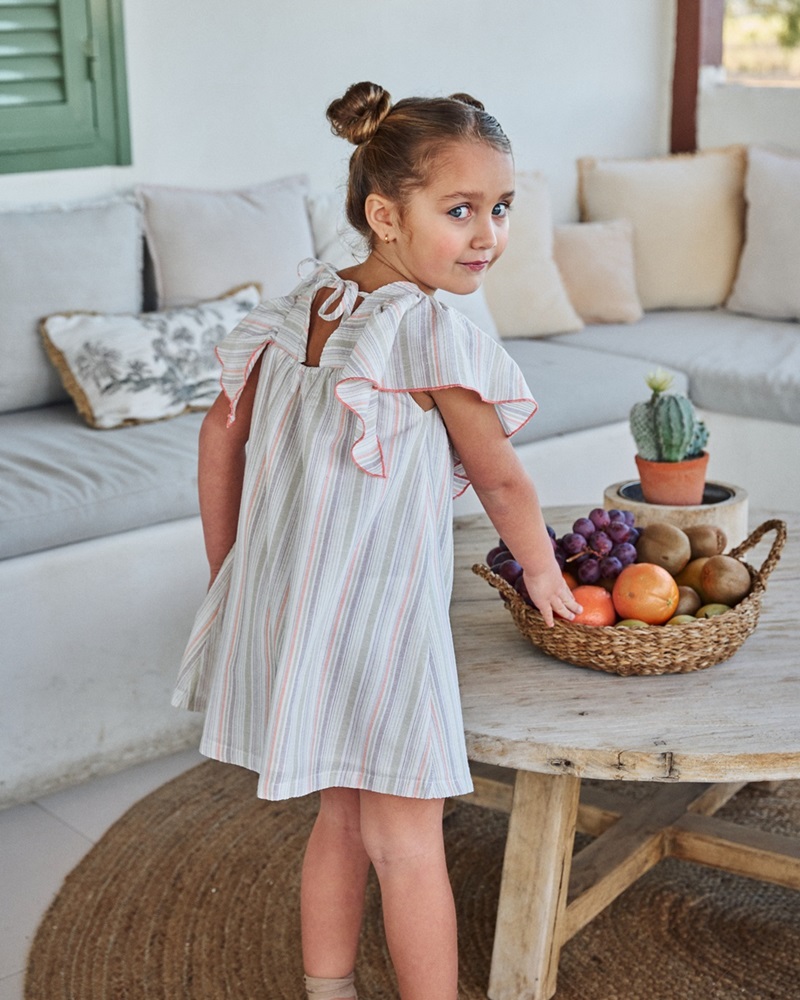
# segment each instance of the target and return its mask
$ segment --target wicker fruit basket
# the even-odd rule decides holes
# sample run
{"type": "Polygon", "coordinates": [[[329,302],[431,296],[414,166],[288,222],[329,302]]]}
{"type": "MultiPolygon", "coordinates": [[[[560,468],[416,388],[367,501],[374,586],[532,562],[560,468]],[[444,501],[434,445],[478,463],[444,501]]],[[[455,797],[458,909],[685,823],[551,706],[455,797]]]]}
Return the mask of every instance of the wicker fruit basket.
{"type": "Polygon", "coordinates": [[[527,604],[512,586],[485,565],[477,564],[471,569],[500,592],[520,632],[534,644],[553,657],[580,666],[624,676],[690,672],[706,668],[731,657],[756,628],[768,577],[777,564],[786,539],[786,523],[780,520],[768,520],[762,524],[743,542],[728,553],[738,558],[757,544],[767,532],[775,531],[775,538],[766,558],[758,571],[745,562],[753,583],[750,594],[725,614],[675,626],[647,626],[634,629],[576,624],[557,619],[553,628],[547,627],[538,611],[527,604]]]}

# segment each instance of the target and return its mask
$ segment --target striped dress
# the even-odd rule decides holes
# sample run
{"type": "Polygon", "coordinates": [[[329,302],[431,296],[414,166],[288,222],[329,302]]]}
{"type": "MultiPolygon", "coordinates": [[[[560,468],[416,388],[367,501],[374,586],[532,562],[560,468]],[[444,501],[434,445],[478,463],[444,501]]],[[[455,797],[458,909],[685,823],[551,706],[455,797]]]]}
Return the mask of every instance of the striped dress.
{"type": "Polygon", "coordinates": [[[449,617],[453,565],[452,498],[468,487],[468,478],[451,446],[438,409],[423,411],[408,391],[464,385],[494,403],[506,434],[514,434],[537,409],[520,371],[499,344],[460,315],[405,282],[395,282],[365,296],[328,266],[312,261],[313,270],[289,296],[261,304],[220,344],[221,382],[234,421],[237,401],[257,359],[263,359],[253,413],[236,541],[199,610],[181,666],[173,705],[207,712],[200,752],[259,772],[258,796],[278,800],[337,785],[426,799],[471,791],[449,617]],[[311,303],[321,287],[332,291],[319,315],[343,320],[324,345],[319,368],[304,365],[311,303]]]}

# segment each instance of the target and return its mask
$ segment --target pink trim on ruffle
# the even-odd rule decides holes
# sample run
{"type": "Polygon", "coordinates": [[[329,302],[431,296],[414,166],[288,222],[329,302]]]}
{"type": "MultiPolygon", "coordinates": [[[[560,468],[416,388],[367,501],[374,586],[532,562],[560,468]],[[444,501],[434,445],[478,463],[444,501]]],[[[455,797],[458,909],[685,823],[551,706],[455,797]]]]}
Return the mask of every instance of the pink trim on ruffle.
{"type": "Polygon", "coordinates": [[[224,383],[225,375],[225,364],[219,352],[219,348],[215,346],[215,353],[222,366],[222,370],[219,381],[221,390],[229,401],[229,411],[226,426],[230,427],[235,422],[237,409],[239,401],[257,361],[268,347],[274,342],[274,336],[265,339],[265,341],[258,345],[249,357],[242,371],[241,385],[232,397],[224,383]]]}
{"type": "MultiPolygon", "coordinates": [[[[476,387],[460,383],[437,384],[429,386],[390,388],[378,384],[367,376],[349,376],[338,381],[335,388],[335,394],[338,400],[358,418],[361,424],[362,432],[351,448],[351,458],[367,474],[377,478],[386,478],[387,472],[381,443],[374,428],[371,433],[375,440],[375,445],[369,445],[368,436],[370,430],[367,419],[358,406],[352,404],[338,391],[346,383],[359,383],[366,388],[368,393],[379,392],[398,394],[407,394],[415,392],[428,392],[451,388],[463,388],[476,393],[483,402],[495,406],[518,403],[529,403],[533,406],[527,417],[511,429],[507,431],[501,418],[501,424],[506,437],[510,438],[525,426],[538,410],[538,405],[535,400],[527,396],[496,400],[487,399],[476,387]]],[[[452,494],[454,498],[462,495],[471,484],[460,458],[453,466],[454,485],[463,482],[463,486],[452,494]]],[[[368,394],[365,407],[373,407],[378,404],[368,394]]]]}
{"type": "MultiPolygon", "coordinates": [[[[373,427],[372,432],[375,442],[374,446],[370,446],[367,421],[358,406],[352,404],[340,394],[340,387],[347,383],[353,382],[365,384],[368,392],[381,391],[372,380],[363,376],[351,376],[337,381],[334,391],[337,399],[358,418],[361,424],[362,432],[351,447],[351,456],[354,462],[366,473],[376,478],[386,478],[386,466],[381,443],[373,427]],[[369,454],[361,457],[365,445],[369,448],[369,454]],[[373,461],[369,461],[369,456],[373,456],[373,461]],[[376,465],[379,471],[375,471],[376,465]]],[[[370,406],[369,399],[366,405],[370,406]]]]}

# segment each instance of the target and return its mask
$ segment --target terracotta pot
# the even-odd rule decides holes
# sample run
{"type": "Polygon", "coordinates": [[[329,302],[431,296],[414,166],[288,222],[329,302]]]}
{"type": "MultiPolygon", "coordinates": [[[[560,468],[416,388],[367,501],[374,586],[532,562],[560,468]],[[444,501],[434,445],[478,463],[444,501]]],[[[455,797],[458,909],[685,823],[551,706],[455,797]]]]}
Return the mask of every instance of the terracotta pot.
{"type": "Polygon", "coordinates": [[[704,451],[699,457],[679,462],[657,462],[644,459],[637,455],[635,457],[644,498],[649,503],[677,506],[697,505],[702,503],[709,455],[704,451]]]}

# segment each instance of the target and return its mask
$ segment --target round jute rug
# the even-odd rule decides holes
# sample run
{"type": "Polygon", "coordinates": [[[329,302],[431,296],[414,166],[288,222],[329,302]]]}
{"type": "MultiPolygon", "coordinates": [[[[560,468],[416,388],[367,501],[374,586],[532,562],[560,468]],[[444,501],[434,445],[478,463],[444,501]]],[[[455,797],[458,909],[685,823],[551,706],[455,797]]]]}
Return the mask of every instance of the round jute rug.
{"type": "MultiPolygon", "coordinates": [[[[302,1000],[298,902],[300,865],[315,812],[315,797],[270,804],[256,798],[253,773],[207,761],[139,801],[108,832],[69,876],[41,924],[32,947],[25,987],[25,1000],[302,1000]]],[[[656,867],[569,942],[562,953],[556,1000],[787,1000],[798,997],[800,978],[800,894],[684,862],[666,861],[656,867]]],[[[485,999],[507,817],[458,802],[445,820],[447,850],[460,920],[461,1000],[485,999]]],[[[794,833],[800,828],[800,782],[790,782],[773,791],[746,788],[719,814],[777,832],[794,833]]],[[[374,878],[369,885],[367,911],[357,974],[363,1000],[392,1000],[397,997],[381,924],[379,892],[374,878]]]]}

